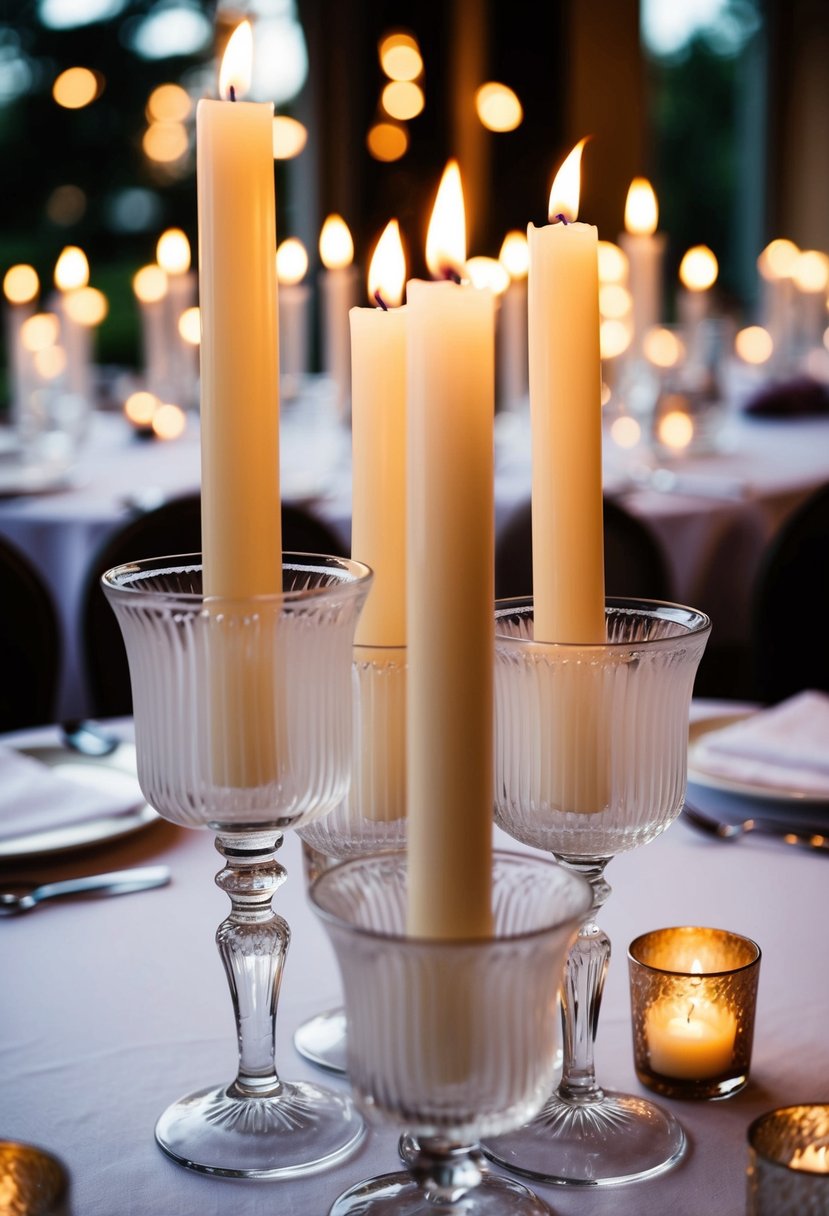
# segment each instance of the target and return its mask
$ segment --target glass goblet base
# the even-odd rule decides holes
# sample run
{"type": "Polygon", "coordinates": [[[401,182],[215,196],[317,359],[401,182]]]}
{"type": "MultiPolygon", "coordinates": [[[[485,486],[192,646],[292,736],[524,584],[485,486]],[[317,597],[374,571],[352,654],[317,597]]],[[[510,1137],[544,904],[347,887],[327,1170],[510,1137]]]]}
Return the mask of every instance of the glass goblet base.
{"type": "Polygon", "coordinates": [[[324,1012],[309,1019],[298,1027],[294,1036],[294,1046],[301,1056],[311,1063],[336,1075],[346,1075],[346,1021],[345,1010],[341,1007],[324,1012]]]}
{"type": "Polygon", "coordinates": [[[155,1137],[162,1150],[179,1164],[204,1174],[253,1179],[287,1178],[326,1169],[347,1156],[355,1149],[364,1132],[364,1124],[349,1097],[306,1082],[280,1082],[277,1092],[260,1096],[237,1092],[234,1084],[208,1088],[181,1098],[165,1110],[156,1124],[155,1137]]]}
{"type": "Polygon", "coordinates": [[[552,1211],[547,1204],[520,1183],[490,1174],[485,1175],[473,1190],[465,1192],[456,1202],[437,1203],[427,1197],[422,1188],[407,1171],[382,1175],[356,1185],[341,1195],[330,1209],[329,1216],[387,1216],[391,1211],[396,1216],[435,1216],[439,1212],[449,1216],[456,1211],[459,1216],[552,1216],[552,1211]]]}
{"type": "Polygon", "coordinates": [[[637,1096],[604,1091],[602,1097],[581,1104],[563,1100],[556,1092],[532,1121],[513,1131],[483,1142],[480,1148],[490,1160],[513,1173],[544,1183],[588,1187],[608,1186],[641,1180],[669,1169],[681,1159],[687,1147],[685,1133],[677,1120],[661,1107],[637,1096]]]}

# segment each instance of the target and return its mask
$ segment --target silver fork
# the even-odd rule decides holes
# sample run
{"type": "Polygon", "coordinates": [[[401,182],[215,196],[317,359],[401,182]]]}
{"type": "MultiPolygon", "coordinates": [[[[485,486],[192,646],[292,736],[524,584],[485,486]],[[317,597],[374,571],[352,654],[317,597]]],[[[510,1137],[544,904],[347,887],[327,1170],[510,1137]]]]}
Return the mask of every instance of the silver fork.
{"type": "Polygon", "coordinates": [[[682,815],[687,822],[704,833],[719,839],[733,842],[751,833],[755,833],[779,839],[785,843],[820,852],[829,853],[829,835],[805,829],[792,830],[786,824],[765,818],[753,816],[734,822],[719,820],[708,815],[692,804],[685,802],[682,815]]]}

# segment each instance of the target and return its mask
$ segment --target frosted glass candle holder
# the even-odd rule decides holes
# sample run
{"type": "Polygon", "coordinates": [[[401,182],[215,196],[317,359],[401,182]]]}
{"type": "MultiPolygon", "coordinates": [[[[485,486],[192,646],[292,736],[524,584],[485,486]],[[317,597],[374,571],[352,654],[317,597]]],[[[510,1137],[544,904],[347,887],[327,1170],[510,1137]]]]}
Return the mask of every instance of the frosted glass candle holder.
{"type": "Polygon", "coordinates": [[[829,1103],[791,1106],[771,1111],[761,1116],[750,1125],[748,1133],[749,1151],[747,1216],[825,1216],[829,1211],[829,1103]]]}
{"type": "Polygon", "coordinates": [[[756,943],[745,937],[719,929],[689,926],[654,930],[633,940],[628,954],[633,1025],[634,1060],[638,1079],[647,1087],[665,1096],[706,1099],[730,1097],[744,1088],[748,1080],[752,1046],[761,953],[756,943]]]}

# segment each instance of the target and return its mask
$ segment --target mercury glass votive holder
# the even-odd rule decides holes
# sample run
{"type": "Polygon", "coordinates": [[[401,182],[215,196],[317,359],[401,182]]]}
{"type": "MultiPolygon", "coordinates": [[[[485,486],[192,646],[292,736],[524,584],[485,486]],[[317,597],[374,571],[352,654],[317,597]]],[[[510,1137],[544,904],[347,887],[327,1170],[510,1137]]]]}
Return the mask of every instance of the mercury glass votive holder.
{"type": "Polygon", "coordinates": [[[753,1121],[748,1130],[749,1150],[747,1216],[826,1216],[829,1211],[829,1103],[790,1106],[770,1111],[753,1121]]]}
{"type": "Polygon", "coordinates": [[[744,1088],[749,1077],[761,953],[757,944],[747,937],[716,928],[685,926],[653,930],[634,939],[628,953],[635,1067],[638,1078],[648,1088],[668,1097],[710,1099],[730,1097],[744,1088]]]}

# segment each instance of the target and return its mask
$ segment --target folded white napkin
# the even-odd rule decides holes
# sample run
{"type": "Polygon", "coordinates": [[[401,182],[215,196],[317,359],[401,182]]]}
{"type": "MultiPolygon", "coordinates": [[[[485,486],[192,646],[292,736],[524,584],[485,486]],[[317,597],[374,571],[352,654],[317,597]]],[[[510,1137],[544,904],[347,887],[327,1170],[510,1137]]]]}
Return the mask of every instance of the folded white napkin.
{"type": "Polygon", "coordinates": [[[121,813],[133,808],[142,800],[135,774],[109,765],[67,764],[56,769],[4,745],[0,745],[0,839],[7,839],[121,813]]]}
{"type": "Polygon", "coordinates": [[[693,764],[706,772],[740,781],[808,794],[825,795],[829,801],[829,694],[807,690],[745,719],[706,734],[694,747],[693,764]]]}

